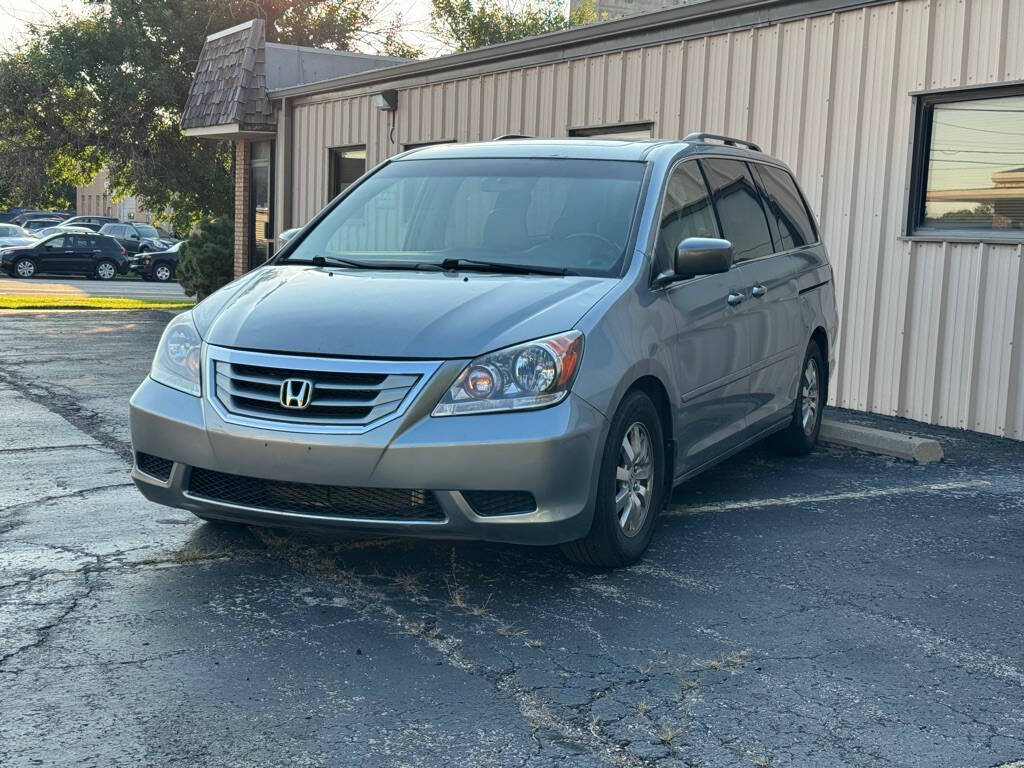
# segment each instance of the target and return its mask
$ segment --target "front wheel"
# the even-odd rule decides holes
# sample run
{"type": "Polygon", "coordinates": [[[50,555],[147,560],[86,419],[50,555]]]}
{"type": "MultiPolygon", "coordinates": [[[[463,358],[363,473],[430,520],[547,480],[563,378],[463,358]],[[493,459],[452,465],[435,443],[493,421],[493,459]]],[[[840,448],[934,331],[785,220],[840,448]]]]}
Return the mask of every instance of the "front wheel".
{"type": "Polygon", "coordinates": [[[665,489],[664,474],[666,470],[665,445],[661,421],[653,402],[645,393],[637,391],[627,395],[613,419],[603,453],[592,525],[587,537],[562,546],[562,551],[570,561],[582,565],[609,568],[632,564],[640,558],[650,542],[656,521],[664,503],[665,489]]]}
{"type": "Polygon", "coordinates": [[[34,277],[36,273],[36,266],[34,260],[27,258],[21,258],[14,262],[12,271],[16,277],[26,279],[34,277]]]}
{"type": "Polygon", "coordinates": [[[96,275],[99,279],[107,281],[111,280],[117,275],[117,269],[115,264],[107,259],[99,263],[96,268],[96,275]]]}
{"type": "Polygon", "coordinates": [[[827,382],[823,356],[818,343],[812,340],[809,344],[804,356],[798,388],[797,396],[790,423],[778,436],[778,445],[787,454],[796,456],[809,454],[816,443],[820,432],[823,410],[827,396],[827,382]]]}

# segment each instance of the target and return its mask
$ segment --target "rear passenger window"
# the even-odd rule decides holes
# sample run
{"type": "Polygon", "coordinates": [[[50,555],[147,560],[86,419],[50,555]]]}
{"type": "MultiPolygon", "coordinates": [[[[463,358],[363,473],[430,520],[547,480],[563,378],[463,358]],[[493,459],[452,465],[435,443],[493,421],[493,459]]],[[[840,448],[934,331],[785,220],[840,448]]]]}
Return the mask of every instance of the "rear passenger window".
{"type": "Polygon", "coordinates": [[[662,208],[655,255],[656,268],[660,272],[670,268],[675,250],[682,241],[690,237],[703,237],[716,238],[720,236],[706,186],[697,162],[689,161],[676,166],[669,180],[662,208]]]}
{"type": "Polygon", "coordinates": [[[723,237],[733,243],[735,258],[737,262],[770,255],[774,252],[773,244],[766,217],[757,188],[745,162],[715,158],[700,161],[704,169],[723,231],[723,237]]]}
{"type": "Polygon", "coordinates": [[[768,214],[775,219],[781,241],[777,250],[784,251],[814,243],[817,238],[805,204],[791,175],[783,169],[758,163],[755,167],[764,185],[768,214]]]}

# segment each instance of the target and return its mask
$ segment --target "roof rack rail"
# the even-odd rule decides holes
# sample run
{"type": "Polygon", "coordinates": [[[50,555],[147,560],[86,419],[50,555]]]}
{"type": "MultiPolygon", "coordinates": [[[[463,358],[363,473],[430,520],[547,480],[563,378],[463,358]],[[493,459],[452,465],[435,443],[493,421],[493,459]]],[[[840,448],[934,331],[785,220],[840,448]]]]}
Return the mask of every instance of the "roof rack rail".
{"type": "Polygon", "coordinates": [[[532,139],[537,137],[529,135],[523,134],[511,133],[509,134],[505,134],[498,136],[493,139],[495,141],[501,141],[515,139],[532,139]]]}
{"type": "Polygon", "coordinates": [[[683,140],[687,142],[703,142],[709,139],[720,141],[727,145],[734,146],[742,145],[747,147],[754,151],[762,152],[760,146],[752,142],[723,135],[703,132],[697,132],[687,135],[683,140]]]}

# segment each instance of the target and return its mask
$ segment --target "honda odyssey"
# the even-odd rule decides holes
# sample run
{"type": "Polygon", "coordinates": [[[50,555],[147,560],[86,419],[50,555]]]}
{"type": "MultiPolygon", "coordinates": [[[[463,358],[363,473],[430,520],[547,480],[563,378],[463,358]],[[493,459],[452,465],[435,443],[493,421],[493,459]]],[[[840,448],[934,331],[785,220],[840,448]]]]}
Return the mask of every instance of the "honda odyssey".
{"type": "Polygon", "coordinates": [[[534,544],[559,544],[575,562],[604,567],[630,564],[645,552],[660,512],[674,486],[766,436],[791,455],[807,454],[818,438],[838,327],[831,268],[807,202],[786,166],[744,141],[696,133],[683,141],[515,140],[419,148],[386,161],[345,190],[262,267],[237,280],[168,323],[148,376],[130,400],[135,482],[147,498],[216,521],[534,544]]]}

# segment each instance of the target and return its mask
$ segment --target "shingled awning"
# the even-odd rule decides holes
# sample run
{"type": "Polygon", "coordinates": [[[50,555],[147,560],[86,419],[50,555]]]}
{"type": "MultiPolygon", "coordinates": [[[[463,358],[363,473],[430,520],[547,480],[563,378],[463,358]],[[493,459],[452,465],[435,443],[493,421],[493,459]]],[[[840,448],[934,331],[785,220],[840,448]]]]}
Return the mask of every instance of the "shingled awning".
{"type": "Polygon", "coordinates": [[[182,116],[182,128],[187,136],[236,136],[240,134],[274,133],[275,128],[274,117],[266,86],[264,31],[264,20],[255,19],[210,36],[203,47],[182,116]]]}

